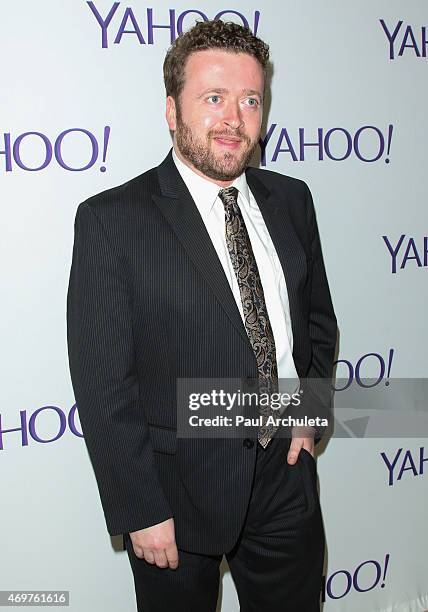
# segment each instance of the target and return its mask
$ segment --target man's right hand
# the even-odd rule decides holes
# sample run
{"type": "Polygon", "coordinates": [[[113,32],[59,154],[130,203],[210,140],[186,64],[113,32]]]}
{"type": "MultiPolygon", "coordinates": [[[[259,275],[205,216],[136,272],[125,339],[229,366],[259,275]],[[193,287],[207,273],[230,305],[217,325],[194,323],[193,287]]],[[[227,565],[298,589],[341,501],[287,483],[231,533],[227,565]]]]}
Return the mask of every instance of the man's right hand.
{"type": "Polygon", "coordinates": [[[151,564],[155,564],[159,567],[164,568],[168,567],[172,569],[176,569],[178,565],[178,551],[175,540],[174,519],[171,517],[165,521],[155,525],[133,532],[129,532],[135,555],[151,564]]]}

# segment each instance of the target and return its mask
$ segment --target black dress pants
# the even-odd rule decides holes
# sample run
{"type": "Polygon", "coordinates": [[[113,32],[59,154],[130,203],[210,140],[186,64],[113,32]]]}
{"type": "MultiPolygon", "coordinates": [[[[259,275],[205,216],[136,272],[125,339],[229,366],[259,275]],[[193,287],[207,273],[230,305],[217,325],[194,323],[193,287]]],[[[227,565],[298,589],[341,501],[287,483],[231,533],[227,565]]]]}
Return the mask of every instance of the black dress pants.
{"type": "MultiPolygon", "coordinates": [[[[274,438],[264,450],[257,442],[257,459],[250,501],[244,525],[233,548],[225,554],[238,595],[241,612],[319,612],[324,550],[324,533],[316,483],[316,463],[309,452],[302,449],[295,465],[289,465],[286,460],[290,439],[274,438]]],[[[221,555],[204,555],[178,550],[179,564],[177,569],[161,568],[135,556],[130,538],[126,533],[125,543],[134,577],[138,612],[215,612],[219,586],[221,555]]]]}

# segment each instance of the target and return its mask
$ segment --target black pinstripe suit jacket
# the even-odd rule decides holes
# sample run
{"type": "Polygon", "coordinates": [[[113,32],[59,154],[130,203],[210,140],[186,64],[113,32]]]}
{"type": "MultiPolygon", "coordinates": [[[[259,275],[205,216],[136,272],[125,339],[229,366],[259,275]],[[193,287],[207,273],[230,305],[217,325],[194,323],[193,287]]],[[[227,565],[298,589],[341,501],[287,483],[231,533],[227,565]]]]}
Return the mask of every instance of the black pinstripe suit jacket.
{"type": "MultiPolygon", "coordinates": [[[[230,550],[238,536],[247,509],[257,446],[246,448],[240,439],[176,439],[176,377],[257,377],[257,365],[236,302],[200,214],[175,165],[170,151],[163,163],[120,186],[95,195],[78,206],[75,219],[75,235],[67,299],[67,332],[70,373],[84,436],[97,481],[108,531],[112,535],[138,530],[174,517],[177,545],[189,551],[212,554],[230,550]]],[[[287,284],[294,341],[293,355],[299,377],[330,377],[332,372],[336,335],[336,322],[325,272],[312,199],[305,182],[269,171],[248,167],[246,177],[259,206],[279,256],[287,284]]]]}

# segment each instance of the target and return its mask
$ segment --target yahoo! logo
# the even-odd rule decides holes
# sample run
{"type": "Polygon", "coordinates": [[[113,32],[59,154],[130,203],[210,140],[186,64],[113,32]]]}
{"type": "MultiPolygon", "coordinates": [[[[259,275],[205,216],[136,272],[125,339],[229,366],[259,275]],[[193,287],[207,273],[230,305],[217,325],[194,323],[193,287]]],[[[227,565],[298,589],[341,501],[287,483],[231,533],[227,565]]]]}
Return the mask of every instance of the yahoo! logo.
{"type": "Polygon", "coordinates": [[[60,133],[52,143],[50,138],[41,132],[33,131],[26,132],[13,139],[10,133],[3,133],[4,149],[0,151],[0,156],[5,155],[5,171],[10,173],[13,169],[13,163],[22,170],[29,171],[42,171],[55,159],[59,166],[68,171],[80,172],[92,168],[98,160],[100,149],[102,153],[102,163],[99,169],[102,173],[106,171],[105,165],[110,133],[110,126],[105,126],[103,131],[102,142],[99,144],[96,136],[88,130],[81,128],[71,128],[60,133]],[[77,138],[83,143],[81,147],[82,151],[88,150],[87,157],[77,166],[66,161],[63,149],[71,138],[77,138]],[[28,146],[30,146],[32,155],[28,156],[28,146]],[[38,158],[34,162],[34,156],[38,158]]]}
{"type": "Polygon", "coordinates": [[[349,159],[353,155],[362,162],[377,162],[386,152],[385,163],[389,163],[393,132],[393,125],[389,125],[385,133],[381,128],[371,125],[362,126],[353,133],[342,127],[335,127],[327,129],[317,128],[315,133],[308,134],[306,128],[299,128],[297,132],[293,134],[285,127],[279,128],[275,122],[269,128],[265,137],[259,140],[261,151],[261,165],[265,167],[267,158],[271,162],[277,162],[280,154],[286,155],[293,161],[306,161],[308,150],[314,151],[318,161],[329,160],[339,162],[349,159]]]}
{"type": "Polygon", "coordinates": [[[428,237],[426,236],[420,239],[419,243],[421,246],[418,251],[417,243],[414,238],[406,238],[406,234],[402,234],[399,239],[394,245],[387,235],[382,236],[391,257],[391,273],[397,273],[397,263],[399,263],[400,269],[404,269],[408,262],[412,260],[416,262],[416,267],[420,268],[424,267],[428,267],[428,237]]]}
{"type": "Polygon", "coordinates": [[[418,451],[406,450],[403,455],[403,448],[398,449],[395,453],[393,457],[388,457],[387,452],[381,452],[380,455],[386,466],[388,471],[388,485],[393,486],[398,481],[400,481],[404,473],[409,472],[412,477],[424,475],[424,463],[428,461],[428,456],[425,458],[425,451],[424,447],[420,447],[418,451]]]}
{"type": "Polygon", "coordinates": [[[142,19],[137,17],[135,11],[130,7],[121,7],[118,12],[121,2],[114,2],[108,12],[101,15],[94,1],[88,1],[87,3],[101,30],[101,48],[108,48],[113,37],[113,44],[121,44],[124,35],[141,45],[154,45],[154,30],[168,30],[171,45],[175,40],[185,29],[187,25],[193,25],[196,20],[223,19],[238,18],[245,27],[251,27],[254,34],[257,34],[260,16],[260,11],[254,11],[251,26],[249,20],[241,12],[234,10],[222,10],[212,17],[207,16],[204,12],[196,9],[190,9],[177,14],[175,9],[169,9],[166,23],[158,23],[166,16],[156,17],[159,21],[155,24],[155,18],[153,14],[153,8],[147,8],[144,23],[142,19]]]}
{"type": "Polygon", "coordinates": [[[331,389],[335,392],[335,427],[336,433],[342,437],[364,437],[368,427],[370,416],[355,417],[355,415],[349,416],[346,411],[342,414],[339,409],[339,405],[345,408],[366,409],[366,395],[369,394],[371,401],[383,396],[383,385],[389,388],[392,363],[395,350],[390,348],[387,357],[377,352],[364,353],[355,363],[347,359],[339,359],[333,363],[337,366],[336,377],[331,389]],[[364,370],[368,370],[371,374],[370,378],[364,375],[364,370]]]}
{"type": "Polygon", "coordinates": [[[395,350],[391,347],[386,358],[378,352],[372,352],[365,354],[358,359],[354,365],[350,360],[344,359],[339,359],[333,363],[336,365],[342,364],[342,368],[344,367],[344,374],[339,377],[337,373],[337,377],[343,384],[339,387],[334,387],[334,391],[345,391],[354,381],[359,387],[366,388],[371,388],[383,383],[388,387],[394,354],[395,350]],[[371,369],[376,368],[376,377],[372,376],[369,378],[361,372],[364,367],[371,369]]]}
{"type": "Polygon", "coordinates": [[[341,599],[350,593],[353,588],[358,593],[365,593],[375,589],[379,584],[381,589],[385,587],[386,576],[390,558],[390,554],[386,554],[385,559],[380,562],[376,560],[368,560],[361,563],[353,570],[350,571],[345,569],[336,571],[328,577],[323,576],[322,597],[322,601],[325,602],[327,597],[336,600],[341,599]]]}
{"type": "Polygon", "coordinates": [[[403,28],[403,21],[401,20],[392,26],[388,26],[384,20],[380,19],[381,26],[388,40],[389,50],[389,59],[393,60],[404,55],[407,49],[407,55],[411,55],[420,58],[427,58],[427,47],[428,43],[426,30],[425,26],[418,27],[417,30],[408,25],[403,28]]]}
{"type": "Polygon", "coordinates": [[[44,406],[35,410],[29,417],[26,410],[20,410],[20,425],[17,427],[5,428],[0,413],[0,450],[4,450],[4,433],[9,435],[13,432],[20,432],[20,446],[28,446],[31,440],[38,443],[49,443],[54,442],[63,436],[67,428],[76,436],[83,438],[83,434],[79,430],[76,425],[77,404],[74,404],[67,415],[61,408],[54,406],[44,406]],[[49,437],[41,433],[41,428],[53,430],[54,434],[49,437]]]}

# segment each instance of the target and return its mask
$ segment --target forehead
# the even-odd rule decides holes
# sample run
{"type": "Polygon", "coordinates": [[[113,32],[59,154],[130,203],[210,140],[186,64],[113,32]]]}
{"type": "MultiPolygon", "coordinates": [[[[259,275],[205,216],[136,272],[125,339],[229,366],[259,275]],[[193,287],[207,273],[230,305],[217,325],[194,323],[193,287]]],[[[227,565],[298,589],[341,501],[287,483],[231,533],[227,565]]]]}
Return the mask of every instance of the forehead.
{"type": "Polygon", "coordinates": [[[245,53],[213,49],[199,51],[193,52],[189,57],[186,63],[185,70],[185,88],[195,89],[215,87],[223,87],[226,85],[230,88],[234,87],[237,89],[258,89],[261,91],[263,87],[263,71],[259,62],[252,56],[245,53]]]}

